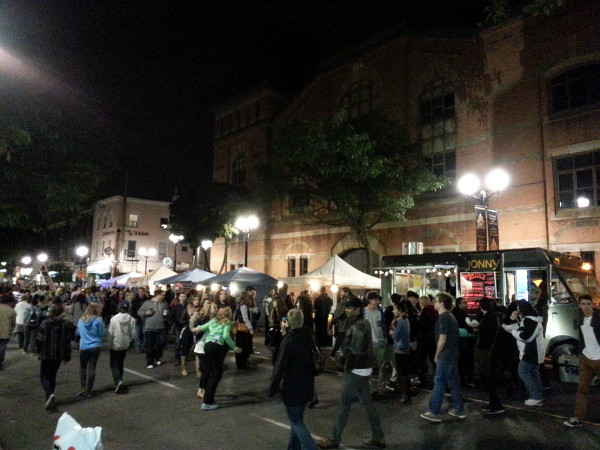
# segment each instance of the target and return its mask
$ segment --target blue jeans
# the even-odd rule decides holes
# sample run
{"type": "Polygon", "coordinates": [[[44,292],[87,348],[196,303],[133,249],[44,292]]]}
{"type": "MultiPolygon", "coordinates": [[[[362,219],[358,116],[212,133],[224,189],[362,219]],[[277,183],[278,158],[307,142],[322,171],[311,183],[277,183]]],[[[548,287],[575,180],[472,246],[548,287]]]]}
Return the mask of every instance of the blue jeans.
{"type": "Polygon", "coordinates": [[[333,429],[331,441],[335,444],[339,445],[341,440],[341,436],[347,422],[352,404],[357,395],[366,412],[371,427],[372,439],[378,441],[384,441],[384,436],[379,417],[377,412],[372,403],[370,392],[370,376],[360,376],[350,372],[343,374],[343,381],[340,405],[340,411],[333,429]]]}
{"type": "Polygon", "coordinates": [[[303,417],[305,409],[305,406],[286,406],[286,410],[291,426],[288,446],[288,450],[303,450],[307,449],[312,450],[316,450],[317,447],[311,435],[304,422],[303,417]]]}
{"type": "Polygon", "coordinates": [[[441,415],[441,408],[447,387],[450,388],[453,407],[456,412],[460,414],[464,412],[459,373],[458,372],[458,361],[450,361],[438,360],[436,364],[436,370],[434,380],[434,386],[429,403],[429,411],[434,414],[441,415]]]}
{"type": "Polygon", "coordinates": [[[101,347],[95,347],[84,350],[80,350],[80,382],[81,388],[86,390],[88,393],[92,393],[93,385],[95,380],[96,368],[97,362],[101,353],[101,347]]]}
{"type": "Polygon", "coordinates": [[[136,324],[137,336],[135,340],[135,344],[136,350],[138,353],[144,351],[144,330],[143,323],[140,321],[136,321],[136,324]]]}
{"type": "Polygon", "coordinates": [[[543,400],[543,387],[539,370],[539,364],[528,362],[521,360],[518,366],[518,373],[526,388],[530,399],[539,400],[543,400]]]}
{"type": "Polygon", "coordinates": [[[62,360],[58,359],[52,360],[42,360],[40,364],[40,378],[41,384],[43,388],[47,399],[54,393],[56,386],[56,376],[62,362],[62,360]]]}

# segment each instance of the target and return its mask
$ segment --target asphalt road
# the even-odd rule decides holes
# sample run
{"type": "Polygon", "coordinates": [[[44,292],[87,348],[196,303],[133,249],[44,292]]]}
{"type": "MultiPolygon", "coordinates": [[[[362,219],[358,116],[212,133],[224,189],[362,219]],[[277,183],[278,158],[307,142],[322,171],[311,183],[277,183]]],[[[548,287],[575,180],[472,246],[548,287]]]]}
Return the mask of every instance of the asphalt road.
{"type": "MultiPolygon", "coordinates": [[[[72,362],[60,368],[56,393],[59,402],[58,413],[49,414],[44,409],[44,394],[38,379],[39,363],[34,357],[18,353],[14,340],[9,346],[5,362],[5,370],[0,373],[0,445],[3,450],[50,448],[56,424],[62,412],[68,412],[84,427],[101,426],[104,449],[286,449],[289,429],[284,407],[280,401],[268,399],[266,395],[272,362],[264,356],[261,336],[257,336],[255,346],[258,353],[252,358],[258,363],[255,371],[235,371],[231,351],[226,362],[232,369],[226,370],[216,396],[221,408],[215,411],[200,411],[200,402],[195,396],[197,382],[189,363],[190,376],[182,377],[172,362],[150,370],[145,367],[144,355],[129,352],[125,364],[125,381],[129,388],[126,395],[115,395],[110,374],[108,352],[103,352],[98,363],[94,397],[87,399],[78,398],[78,353],[74,352],[72,362]]],[[[401,405],[393,395],[376,402],[382,421],[388,447],[394,449],[547,449],[600,448],[600,388],[595,387],[589,409],[591,422],[582,428],[570,429],[561,424],[570,415],[574,402],[575,385],[562,384],[554,379],[551,391],[546,392],[545,406],[541,408],[527,408],[518,400],[505,401],[507,412],[499,416],[483,416],[479,410],[484,406],[482,393],[476,389],[465,390],[469,418],[463,421],[453,420],[446,414],[442,424],[432,424],[419,418],[419,414],[427,410],[429,392],[422,390],[417,392],[411,405],[401,405]]],[[[320,401],[316,408],[306,412],[306,422],[315,438],[328,437],[336,416],[340,382],[339,372],[331,371],[317,378],[317,389],[320,401]]],[[[358,403],[353,408],[342,442],[345,448],[363,448],[362,439],[371,437],[365,415],[358,403]]],[[[165,356],[173,356],[173,348],[167,348],[165,356]]]]}

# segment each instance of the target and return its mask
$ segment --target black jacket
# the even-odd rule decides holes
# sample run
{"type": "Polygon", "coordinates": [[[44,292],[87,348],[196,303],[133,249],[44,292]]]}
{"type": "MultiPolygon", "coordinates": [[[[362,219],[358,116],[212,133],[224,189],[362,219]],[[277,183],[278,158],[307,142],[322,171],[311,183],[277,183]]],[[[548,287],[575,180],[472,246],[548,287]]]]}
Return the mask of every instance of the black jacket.
{"type": "MultiPolygon", "coordinates": [[[[594,331],[594,334],[599,344],[600,344],[600,311],[594,309],[592,317],[591,324],[594,331]]],[[[581,332],[581,327],[583,324],[584,316],[580,312],[579,325],[578,323],[580,337],[579,342],[579,355],[585,347],[585,343],[582,331],[581,332]]]]}
{"type": "Polygon", "coordinates": [[[315,321],[326,321],[331,311],[332,305],[333,305],[333,301],[330,297],[325,294],[321,294],[315,299],[314,303],[315,321]]]}
{"type": "Polygon", "coordinates": [[[270,392],[270,396],[274,396],[278,389],[281,380],[283,379],[283,401],[286,406],[303,406],[312,400],[314,392],[314,368],[312,352],[313,344],[309,329],[305,327],[299,329],[293,329],[283,337],[280,348],[271,379],[270,392]]]}
{"type": "Polygon", "coordinates": [[[497,315],[492,311],[488,311],[482,318],[479,327],[479,336],[476,345],[477,348],[484,350],[489,350],[496,347],[496,341],[500,332],[499,329],[499,323],[497,315]]]}
{"type": "Polygon", "coordinates": [[[372,334],[370,324],[364,317],[359,317],[354,319],[348,319],[349,327],[346,332],[345,337],[342,343],[343,356],[341,361],[344,365],[344,372],[348,373],[355,369],[373,368],[374,364],[374,359],[372,339],[372,334]]]}

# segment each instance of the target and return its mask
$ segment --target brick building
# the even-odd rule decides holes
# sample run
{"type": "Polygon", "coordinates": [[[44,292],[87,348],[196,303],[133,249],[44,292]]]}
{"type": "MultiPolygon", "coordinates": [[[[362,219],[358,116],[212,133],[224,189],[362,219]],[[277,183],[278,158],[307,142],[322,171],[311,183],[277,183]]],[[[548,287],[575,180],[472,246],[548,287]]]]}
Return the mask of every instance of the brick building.
{"type": "MultiPolygon", "coordinates": [[[[403,126],[421,147],[435,173],[446,175],[455,181],[469,171],[483,176],[493,168],[502,167],[510,176],[509,188],[490,200],[490,206],[498,211],[501,248],[541,247],[577,254],[592,262],[600,255],[600,30],[600,4],[583,0],[570,2],[550,17],[516,18],[493,28],[430,33],[397,31],[342,54],[322,64],[320,73],[293,97],[285,97],[264,86],[228,102],[215,109],[214,180],[252,187],[256,182],[255,165],[269,159],[270,132],[274,121],[300,117],[329,118],[343,106],[353,118],[379,108],[403,126]]],[[[301,224],[287,203],[274,205],[272,210],[259,212],[261,227],[252,233],[249,245],[249,267],[277,276],[295,276],[314,269],[337,253],[361,269],[366,256],[349,228],[301,224]]],[[[402,242],[423,241],[425,252],[460,251],[475,250],[474,200],[458,194],[455,183],[443,191],[420,197],[405,223],[379,223],[370,234],[375,257],[402,253],[402,242]]],[[[233,242],[229,252],[229,268],[242,264],[244,248],[242,238],[233,242]]],[[[220,266],[224,245],[217,241],[211,251],[213,269],[220,266]]]]}
{"type": "MultiPolygon", "coordinates": [[[[175,250],[173,243],[169,239],[169,202],[157,201],[132,197],[114,196],[101,200],[95,204],[89,258],[88,274],[125,273],[135,271],[143,273],[146,269],[146,260],[148,272],[154,270],[161,266],[164,258],[174,258],[175,250]],[[155,249],[156,254],[147,258],[139,254],[140,248],[155,249]]],[[[177,266],[176,270],[181,271],[191,269],[194,251],[184,242],[177,244],[177,266]]]]}

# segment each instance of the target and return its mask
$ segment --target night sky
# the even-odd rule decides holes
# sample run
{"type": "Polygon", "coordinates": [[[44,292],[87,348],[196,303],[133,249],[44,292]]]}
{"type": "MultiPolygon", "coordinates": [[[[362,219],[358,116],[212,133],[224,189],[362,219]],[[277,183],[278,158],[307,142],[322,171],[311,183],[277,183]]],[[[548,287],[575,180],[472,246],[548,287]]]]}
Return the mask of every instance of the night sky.
{"type": "MultiPolygon", "coordinates": [[[[412,27],[438,27],[472,25],[481,20],[481,1],[463,0],[330,1],[326,0],[252,1],[170,1],[86,0],[22,1],[0,1],[0,48],[38,72],[38,78],[7,71],[6,63],[0,65],[0,70],[29,89],[42,89],[61,101],[84,104],[110,123],[121,148],[118,156],[129,171],[128,195],[167,200],[177,186],[180,194],[210,179],[212,164],[212,106],[265,80],[285,92],[295,92],[316,73],[319,61],[379,31],[407,23],[412,27]]],[[[111,194],[121,194],[123,188],[116,186],[111,194]]]]}

